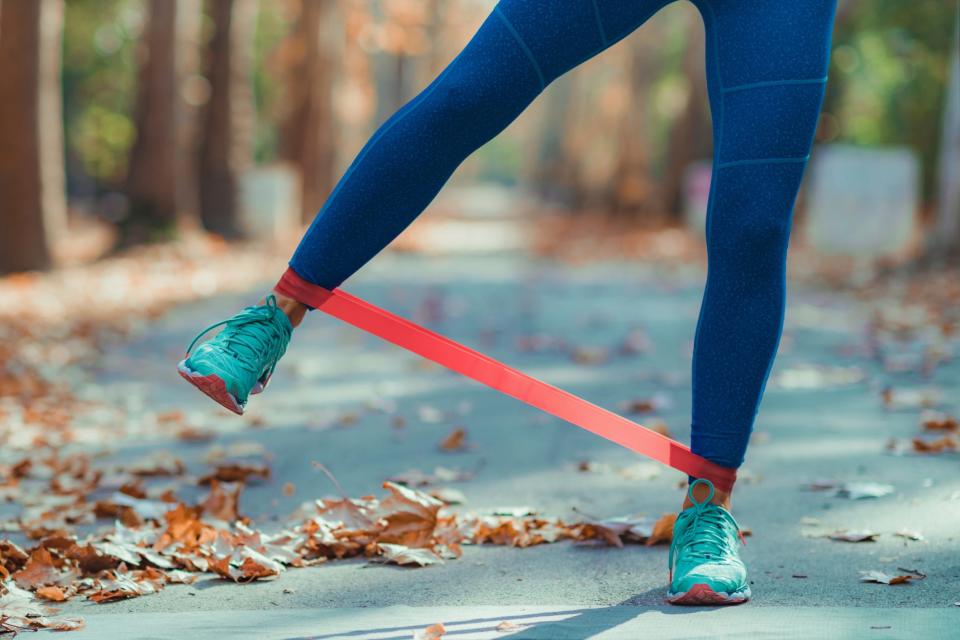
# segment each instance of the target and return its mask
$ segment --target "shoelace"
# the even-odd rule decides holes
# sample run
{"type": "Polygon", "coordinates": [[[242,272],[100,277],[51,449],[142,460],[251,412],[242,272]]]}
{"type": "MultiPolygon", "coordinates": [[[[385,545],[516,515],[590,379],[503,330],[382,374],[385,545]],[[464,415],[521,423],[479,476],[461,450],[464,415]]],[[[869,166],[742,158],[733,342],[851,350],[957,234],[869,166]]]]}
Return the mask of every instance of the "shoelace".
{"type": "MultiPolygon", "coordinates": [[[[222,326],[226,327],[218,336],[223,342],[225,348],[230,349],[238,356],[237,364],[246,370],[259,375],[260,371],[255,371],[251,363],[260,361],[261,353],[271,353],[271,360],[278,350],[284,349],[289,338],[273,320],[276,313],[280,313],[275,296],[271,293],[267,297],[264,305],[246,308],[231,318],[212,324],[197,334],[187,349],[188,356],[201,338],[212,330],[222,326]],[[240,331],[245,327],[255,323],[262,323],[257,331],[240,331]]],[[[275,361],[265,373],[270,374],[275,365],[275,361]]]]}
{"type": "Polygon", "coordinates": [[[698,559],[724,564],[729,562],[729,552],[730,538],[727,532],[730,527],[739,534],[739,528],[733,517],[723,509],[710,503],[714,493],[711,483],[710,494],[704,502],[698,502],[692,498],[692,491],[695,484],[708,482],[704,480],[696,480],[690,487],[691,498],[694,502],[692,509],[693,514],[689,522],[675,545],[671,545],[669,556],[669,567],[674,567],[675,556],[683,553],[698,559]]]}

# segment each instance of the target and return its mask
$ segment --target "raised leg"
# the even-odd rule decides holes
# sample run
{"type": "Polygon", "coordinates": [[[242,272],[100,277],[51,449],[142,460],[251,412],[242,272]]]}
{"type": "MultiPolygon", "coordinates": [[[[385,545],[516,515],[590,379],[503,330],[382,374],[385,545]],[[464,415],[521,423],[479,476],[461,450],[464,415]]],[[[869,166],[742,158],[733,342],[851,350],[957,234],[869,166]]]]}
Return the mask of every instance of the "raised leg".
{"type": "Polygon", "coordinates": [[[388,244],[424,210],[463,160],[511,123],[551,81],[633,31],[669,0],[501,0],[464,49],[427,88],[390,118],[373,135],[345,173],[306,234],[289,265],[301,277],[324,288],[334,289],[388,244]]]}

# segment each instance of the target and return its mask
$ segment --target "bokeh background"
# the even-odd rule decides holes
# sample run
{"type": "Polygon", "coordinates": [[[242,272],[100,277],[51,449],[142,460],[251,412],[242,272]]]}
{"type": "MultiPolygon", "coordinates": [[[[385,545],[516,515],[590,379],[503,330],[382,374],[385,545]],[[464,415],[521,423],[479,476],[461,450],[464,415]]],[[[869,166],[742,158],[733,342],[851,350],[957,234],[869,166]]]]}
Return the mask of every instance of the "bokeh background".
{"type": "MultiPolygon", "coordinates": [[[[350,638],[403,634],[397,611],[420,624],[482,622],[531,605],[562,606],[572,623],[544,623],[533,637],[582,637],[591,630],[648,637],[651,624],[682,625],[682,616],[657,616],[665,585],[666,545],[589,548],[566,543],[514,549],[556,537],[553,519],[631,524],[676,511],[685,477],[317,313],[300,327],[267,393],[253,397],[243,418],[229,413],[180,379],[175,368],[197,331],[260,299],[281,273],[299,236],[372,132],[451,62],[494,6],[494,0],[0,0],[0,532],[0,632],[61,623],[32,607],[55,600],[63,615],[90,617],[84,638],[127,638],[136,626],[180,638],[309,636],[351,626],[350,638]],[[380,495],[386,478],[408,483],[478,515],[498,513],[497,545],[473,545],[463,558],[425,572],[371,568],[310,536],[302,548],[326,553],[330,563],[294,570],[248,563],[255,537],[302,524],[303,505],[317,498],[380,495]],[[201,582],[140,599],[174,580],[165,566],[189,569],[201,582]],[[530,522],[544,523],[554,533],[531,535],[530,522]],[[135,597],[111,608],[93,603],[135,597]]],[[[828,93],[794,220],[785,328],[737,490],[737,519],[755,533],[744,553],[761,607],[705,624],[750,637],[782,637],[783,620],[804,620],[828,606],[835,635],[876,638],[877,629],[911,628],[912,637],[943,637],[956,626],[960,508],[960,74],[957,0],[839,0],[828,93]]],[[[345,286],[350,292],[683,442],[689,441],[693,342],[707,266],[703,230],[712,156],[701,19],[691,4],[677,1],[631,36],[556,82],[506,131],[467,159],[421,218],[345,286]]],[[[272,545],[255,552],[298,563],[300,551],[272,545]]],[[[350,538],[351,556],[386,550],[350,538]]],[[[687,624],[705,626],[702,610],[687,624]]]]}
{"type": "MultiPolygon", "coordinates": [[[[352,158],[379,124],[426,85],[456,55],[496,2],[485,0],[0,0],[0,273],[39,270],[96,259],[134,245],[167,241],[206,231],[226,240],[290,240],[315,214],[352,158]]],[[[437,201],[434,219],[472,207],[481,215],[516,206],[515,194],[523,194],[524,211],[538,218],[538,250],[580,256],[609,255],[609,238],[630,238],[614,247],[619,254],[651,249],[629,231],[667,228],[691,234],[690,247],[696,247],[709,177],[710,119],[703,82],[703,25],[693,5],[680,1],[662,11],[631,37],[554,83],[510,128],[463,163],[447,191],[458,196],[437,201]],[[594,244],[570,249],[571,237],[594,244]]],[[[960,245],[960,182],[956,3],[942,0],[839,0],[828,93],[818,131],[816,155],[830,160],[812,166],[798,208],[794,243],[833,256],[852,256],[856,265],[923,260],[955,253],[960,245]]]]}

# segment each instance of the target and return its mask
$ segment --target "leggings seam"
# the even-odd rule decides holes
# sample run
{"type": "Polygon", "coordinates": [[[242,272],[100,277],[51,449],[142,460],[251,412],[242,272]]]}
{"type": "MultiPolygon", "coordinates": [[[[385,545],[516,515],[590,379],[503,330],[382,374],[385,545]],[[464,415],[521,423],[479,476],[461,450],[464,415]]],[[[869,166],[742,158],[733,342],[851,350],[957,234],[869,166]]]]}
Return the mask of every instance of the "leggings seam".
{"type": "Polygon", "coordinates": [[[608,41],[602,21],[600,11],[596,0],[592,0],[593,8],[598,30],[601,40],[602,44],[604,48],[608,45],[608,41]]]}
{"type": "Polygon", "coordinates": [[[820,78],[798,79],[768,81],[749,83],[722,88],[723,93],[729,93],[753,89],[780,86],[801,85],[824,84],[829,80],[826,76],[820,78]]]}
{"type": "Polygon", "coordinates": [[[546,87],[545,77],[533,53],[530,49],[514,26],[500,9],[498,4],[494,9],[495,12],[521,48],[531,63],[539,78],[541,91],[546,87]]]}
{"type": "Polygon", "coordinates": [[[721,163],[717,166],[720,169],[737,166],[764,164],[804,163],[811,157],[808,154],[803,156],[749,159],[730,161],[721,163]]]}

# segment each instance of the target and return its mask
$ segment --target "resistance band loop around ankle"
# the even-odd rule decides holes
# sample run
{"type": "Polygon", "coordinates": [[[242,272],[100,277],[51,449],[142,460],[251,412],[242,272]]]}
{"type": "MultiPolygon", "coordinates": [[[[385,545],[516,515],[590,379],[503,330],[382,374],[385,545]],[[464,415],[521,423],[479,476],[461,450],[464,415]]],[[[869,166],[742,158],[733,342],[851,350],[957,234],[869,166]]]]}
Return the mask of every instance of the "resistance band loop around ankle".
{"type": "Polygon", "coordinates": [[[521,372],[507,365],[338,289],[331,291],[308,282],[289,268],[275,288],[276,292],[294,299],[454,371],[611,441],[637,453],[647,456],[694,477],[708,479],[720,490],[731,492],[736,478],[736,470],[715,464],[692,452],[687,446],[563,390],[521,372]]]}

